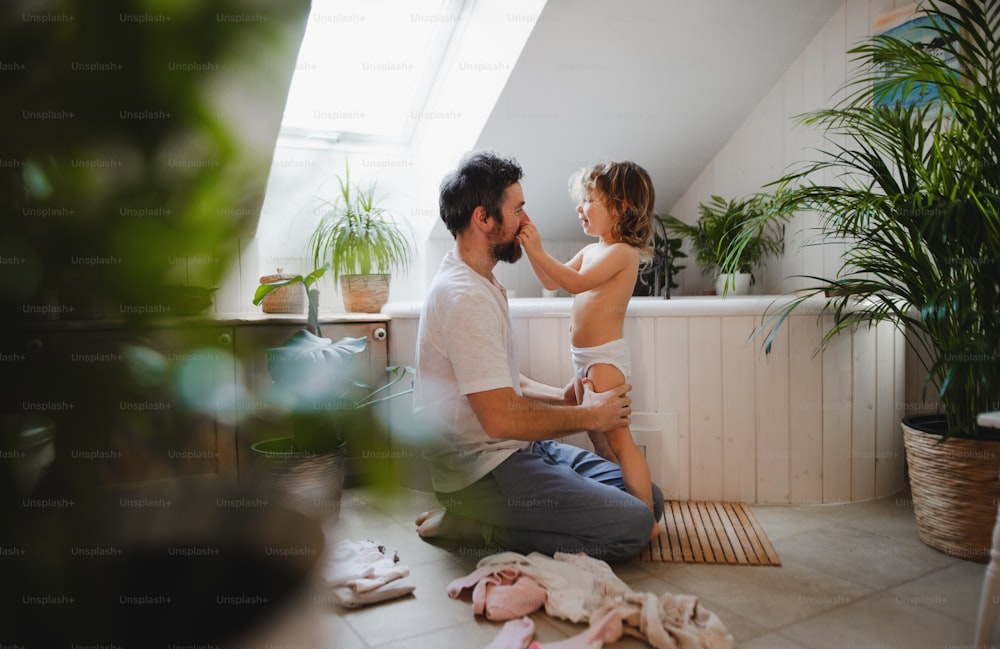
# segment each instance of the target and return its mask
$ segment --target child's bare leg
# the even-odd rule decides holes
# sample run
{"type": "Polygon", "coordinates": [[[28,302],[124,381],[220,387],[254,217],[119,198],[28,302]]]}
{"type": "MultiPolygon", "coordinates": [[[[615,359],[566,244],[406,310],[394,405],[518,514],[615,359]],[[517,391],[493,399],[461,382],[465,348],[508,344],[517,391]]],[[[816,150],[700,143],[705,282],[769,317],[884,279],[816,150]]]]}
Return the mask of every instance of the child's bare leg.
{"type": "MultiPolygon", "coordinates": [[[[605,437],[621,468],[628,492],[645,502],[653,512],[652,487],[650,474],[647,462],[635,443],[627,426],[608,433],[605,437]]],[[[608,390],[624,382],[624,376],[620,370],[610,364],[594,364],[587,373],[593,382],[595,391],[608,390]]],[[[659,528],[654,525],[654,537],[659,528]]]]}
{"type": "MultiPolygon", "coordinates": [[[[635,443],[628,428],[622,428],[608,434],[607,439],[613,451],[619,459],[619,463],[628,492],[640,499],[655,513],[652,495],[652,485],[648,465],[644,456],[635,443]]],[[[660,533],[659,524],[654,524],[650,539],[654,538],[660,533]]]]}
{"type": "MultiPolygon", "coordinates": [[[[605,434],[591,431],[588,431],[588,436],[594,447],[596,453],[603,458],[618,464],[619,462],[610,445],[605,434]]],[[[583,389],[582,380],[577,377],[574,380],[577,401],[578,405],[582,401],[583,389]]]]}

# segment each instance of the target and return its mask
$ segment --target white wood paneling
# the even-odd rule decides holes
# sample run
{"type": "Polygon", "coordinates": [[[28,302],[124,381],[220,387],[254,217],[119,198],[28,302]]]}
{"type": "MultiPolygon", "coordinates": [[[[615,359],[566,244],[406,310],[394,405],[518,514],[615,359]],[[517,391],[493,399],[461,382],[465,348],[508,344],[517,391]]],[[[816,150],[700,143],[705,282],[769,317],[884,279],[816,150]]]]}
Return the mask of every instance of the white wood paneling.
{"type": "MultiPolygon", "coordinates": [[[[824,478],[823,501],[828,503],[851,501],[851,490],[852,470],[851,466],[852,387],[852,340],[849,334],[841,333],[830,340],[823,354],[823,389],[822,393],[823,411],[823,470],[824,478]]],[[[833,317],[826,316],[822,319],[824,331],[829,331],[833,317]]]]}
{"type": "Polygon", "coordinates": [[[527,322],[527,338],[522,337],[519,341],[522,364],[526,369],[524,373],[534,379],[550,385],[565,385],[566,367],[570,359],[565,348],[559,344],[561,331],[565,330],[567,326],[566,320],[560,318],[546,318],[516,319],[520,322],[527,322]]]}
{"type": "Polygon", "coordinates": [[[879,497],[897,492],[903,485],[902,466],[893,460],[897,450],[894,439],[901,438],[898,431],[899,425],[898,411],[896,405],[896,392],[899,387],[895,357],[897,350],[895,329],[891,323],[880,323],[876,329],[877,358],[875,387],[876,391],[875,453],[875,495],[879,497]]]}
{"type": "Polygon", "coordinates": [[[688,339],[690,323],[688,318],[655,318],[654,323],[654,351],[644,350],[644,358],[654,359],[652,364],[655,368],[657,401],[655,411],[663,413],[675,413],[677,434],[675,455],[668,455],[664,461],[664,468],[668,471],[667,476],[660,476],[661,484],[672,480],[678,498],[687,499],[691,493],[690,479],[691,469],[688,460],[690,453],[690,383],[689,379],[690,359],[688,339]]]}
{"type": "Polygon", "coordinates": [[[689,346],[689,357],[698,359],[690,364],[688,376],[690,388],[690,464],[692,493],[704,494],[707,500],[721,500],[724,470],[722,448],[722,379],[721,318],[713,317],[692,317],[690,321],[689,346]]]}
{"type": "Polygon", "coordinates": [[[875,410],[877,393],[876,389],[877,377],[877,336],[875,330],[863,327],[852,333],[852,442],[851,455],[852,477],[852,500],[870,499],[875,497],[876,433],[876,414],[875,410]]]}
{"type": "Polygon", "coordinates": [[[823,498],[823,404],[822,397],[823,375],[823,356],[813,354],[820,347],[822,335],[818,319],[814,316],[793,316],[788,320],[790,357],[789,368],[789,412],[791,476],[791,501],[802,503],[820,503],[823,498]]]}
{"type": "Polygon", "coordinates": [[[755,376],[758,398],[756,403],[758,436],[757,443],[757,502],[764,504],[786,503],[791,501],[790,487],[791,457],[789,422],[789,340],[787,327],[783,327],[776,332],[770,354],[757,357],[755,376]]]}
{"type": "MultiPolygon", "coordinates": [[[[624,330],[632,352],[633,437],[648,457],[652,479],[673,499],[740,501],[759,504],[846,502],[890,495],[904,488],[903,455],[898,420],[906,411],[906,350],[902,335],[890,326],[843,333],[833,338],[819,354],[823,334],[831,326],[831,317],[810,313],[794,314],[777,333],[770,356],[762,352],[762,337],[748,338],[775,307],[771,298],[691,298],[684,300],[633,302],[624,330]]],[[[511,307],[526,375],[555,385],[565,385],[571,368],[567,331],[570,299],[515,300],[511,307]]],[[[390,362],[411,362],[416,332],[416,308],[396,310],[390,305],[390,362]]],[[[564,439],[590,449],[585,433],[564,439]]]]}
{"type": "Polygon", "coordinates": [[[756,494],[756,464],[745,461],[757,454],[757,437],[755,363],[757,343],[747,339],[754,329],[755,321],[752,316],[735,316],[722,319],[721,343],[722,351],[722,412],[724,440],[721,468],[723,472],[723,498],[728,501],[740,500],[750,493],[756,494]]]}

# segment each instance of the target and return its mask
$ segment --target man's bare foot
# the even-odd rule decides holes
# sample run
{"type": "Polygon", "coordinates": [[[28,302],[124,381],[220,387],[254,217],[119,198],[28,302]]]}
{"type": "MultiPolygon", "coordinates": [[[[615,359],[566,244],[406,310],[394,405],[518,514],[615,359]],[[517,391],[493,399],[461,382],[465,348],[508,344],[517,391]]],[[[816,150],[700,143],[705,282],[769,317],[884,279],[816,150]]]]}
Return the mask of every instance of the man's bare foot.
{"type": "Polygon", "coordinates": [[[417,530],[420,538],[445,538],[459,540],[471,540],[482,541],[482,526],[477,522],[442,509],[434,509],[421,513],[416,519],[417,530]]]}

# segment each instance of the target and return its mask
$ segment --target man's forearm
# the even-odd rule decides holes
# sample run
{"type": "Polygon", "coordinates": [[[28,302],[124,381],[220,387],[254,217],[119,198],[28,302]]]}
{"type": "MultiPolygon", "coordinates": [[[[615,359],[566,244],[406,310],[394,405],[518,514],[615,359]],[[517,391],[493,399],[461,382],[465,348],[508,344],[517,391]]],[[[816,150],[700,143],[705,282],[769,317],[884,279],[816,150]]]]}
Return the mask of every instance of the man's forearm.
{"type": "Polygon", "coordinates": [[[587,404],[578,406],[549,403],[517,394],[512,388],[503,388],[466,395],[471,406],[489,436],[498,439],[512,439],[526,441],[535,441],[560,437],[578,432],[594,430],[605,432],[630,425],[630,401],[624,393],[616,394],[610,391],[601,394],[601,403],[587,404]]]}
{"type": "Polygon", "coordinates": [[[520,377],[520,385],[522,393],[524,397],[540,401],[551,404],[566,405],[574,405],[566,402],[566,389],[554,387],[529,378],[522,374],[520,377]]]}
{"type": "Polygon", "coordinates": [[[589,408],[577,406],[561,405],[511,393],[511,399],[483,404],[473,403],[473,407],[490,436],[499,439],[512,439],[526,441],[536,441],[557,438],[592,428],[594,424],[594,417],[589,408]]]}

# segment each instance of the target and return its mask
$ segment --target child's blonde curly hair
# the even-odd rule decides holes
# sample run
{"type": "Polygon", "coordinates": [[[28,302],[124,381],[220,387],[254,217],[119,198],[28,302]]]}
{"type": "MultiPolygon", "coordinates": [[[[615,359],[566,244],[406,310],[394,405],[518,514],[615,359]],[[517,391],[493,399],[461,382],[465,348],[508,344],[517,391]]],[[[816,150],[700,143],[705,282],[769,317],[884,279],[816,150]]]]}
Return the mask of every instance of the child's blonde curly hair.
{"type": "Polygon", "coordinates": [[[580,170],[570,178],[570,194],[574,200],[581,201],[588,193],[600,200],[616,219],[612,226],[611,234],[614,239],[638,247],[642,253],[647,254],[652,241],[655,195],[653,184],[647,171],[636,163],[629,161],[600,163],[580,170]]]}

